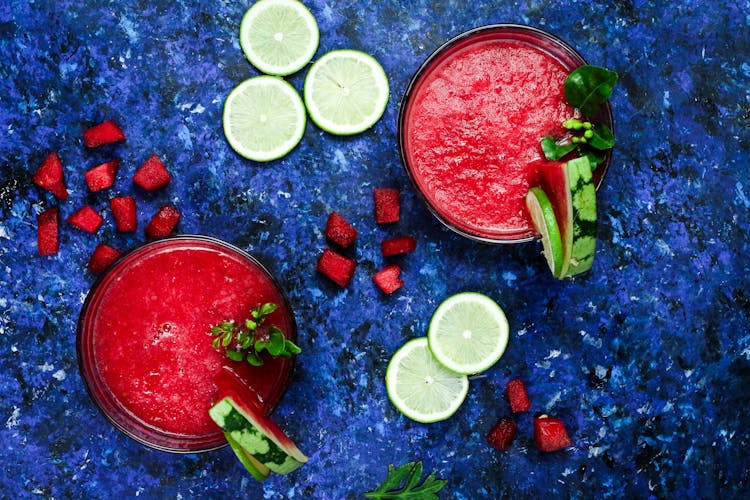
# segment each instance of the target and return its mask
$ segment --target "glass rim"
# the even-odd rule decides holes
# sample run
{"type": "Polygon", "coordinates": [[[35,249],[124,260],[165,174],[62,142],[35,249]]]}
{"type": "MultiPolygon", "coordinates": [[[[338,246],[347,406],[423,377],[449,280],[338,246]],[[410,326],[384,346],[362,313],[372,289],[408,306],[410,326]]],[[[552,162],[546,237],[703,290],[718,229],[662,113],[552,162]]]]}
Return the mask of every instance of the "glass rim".
{"type": "MultiPolygon", "coordinates": [[[[256,267],[268,278],[279,294],[288,313],[290,324],[289,337],[295,342],[298,337],[298,330],[293,310],[286,294],[278,280],[260,260],[248,252],[226,241],[210,236],[195,234],[179,234],[139,243],[117,258],[93,283],[82,305],[77,324],[76,337],[76,352],[79,371],[83,384],[90,399],[110,424],[130,438],[152,449],[173,453],[198,453],[214,450],[226,446],[227,442],[221,430],[200,436],[175,433],[162,430],[148,424],[133,414],[118,401],[111,389],[98,374],[91,351],[93,330],[90,328],[91,308],[97,306],[95,301],[100,300],[103,293],[98,291],[124,266],[130,265],[132,259],[139,259],[148,254],[151,247],[167,246],[182,243],[203,243],[216,246],[236,255],[256,267]]],[[[289,384],[295,361],[293,356],[284,369],[277,390],[264,401],[264,408],[269,412],[276,408],[289,384]]]]}
{"type": "MultiPolygon", "coordinates": [[[[577,61],[579,66],[588,64],[581,54],[570,44],[557,36],[544,30],[528,25],[509,23],[499,23],[479,26],[460,33],[448,39],[431,52],[412,75],[401,99],[397,121],[397,135],[400,161],[415,192],[435,218],[445,227],[466,238],[483,243],[496,244],[513,244],[530,242],[538,239],[538,235],[505,238],[501,237],[489,237],[473,233],[457,226],[448,220],[426,197],[415,178],[407,158],[404,134],[407,109],[415,89],[423,76],[437,59],[453,47],[467,39],[488,32],[525,33],[544,39],[557,46],[577,61]]],[[[595,189],[599,190],[611,164],[613,149],[608,149],[603,161],[595,171],[594,179],[595,189]]],[[[597,116],[615,133],[612,109],[608,99],[597,116]]],[[[536,47],[558,60],[555,55],[541,47],[536,47]]]]}

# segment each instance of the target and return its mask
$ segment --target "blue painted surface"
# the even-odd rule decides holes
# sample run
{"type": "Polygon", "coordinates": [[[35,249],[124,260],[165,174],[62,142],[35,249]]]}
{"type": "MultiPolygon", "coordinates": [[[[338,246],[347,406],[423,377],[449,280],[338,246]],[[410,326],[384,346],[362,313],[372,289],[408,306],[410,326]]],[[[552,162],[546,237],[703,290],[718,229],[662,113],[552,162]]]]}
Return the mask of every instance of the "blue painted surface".
{"type": "MultiPolygon", "coordinates": [[[[356,498],[381,482],[388,464],[420,459],[447,482],[444,498],[571,496],[745,496],[750,493],[747,410],[750,399],[750,292],[748,288],[750,164],[750,19],[746,2],[690,0],[666,7],[657,1],[571,2],[306,1],[322,28],[318,55],[335,48],[357,48],[378,57],[390,79],[392,94],[385,116],[371,131],[351,138],[336,138],[309,124],[301,145],[283,160],[262,166],[239,158],[225,143],[221,129],[222,100],[235,84],[258,73],[244,60],[236,34],[247,2],[51,1],[6,0],[0,4],[0,312],[0,492],[11,497],[141,497],[356,498]],[[302,348],[291,386],[274,416],[311,459],[298,473],[256,484],[227,450],[183,456],[151,451],[112,429],[89,400],[76,369],[75,332],[78,311],[94,278],[84,267],[99,240],[125,249],[140,241],[142,233],[117,235],[107,210],[105,227],[94,237],[62,224],[60,254],[50,258],[36,257],[35,213],[57,202],[30,182],[33,171],[50,150],[60,151],[71,196],[60,207],[65,217],[86,201],[101,209],[115,192],[136,195],[141,229],[160,203],[173,202],[184,212],[179,231],[217,236],[252,251],[278,275],[296,310],[302,348]],[[618,141],[611,170],[599,195],[599,243],[593,272],[574,281],[558,282],[549,277],[536,243],[498,247],[476,244],[442,229],[411,191],[398,160],[395,126],[399,100],[413,71],[444,40],[474,26],[498,22],[527,23],[564,37],[591,62],[617,70],[622,78],[613,100],[618,141]],[[405,419],[389,404],[382,381],[389,356],[407,339],[425,334],[430,315],[445,296],[465,289],[487,293],[505,307],[512,330],[508,353],[486,376],[472,380],[469,397],[456,416],[442,423],[424,426],[405,419]],[[342,212],[361,232],[353,254],[360,263],[352,285],[341,291],[314,272],[317,256],[327,245],[321,230],[331,209],[342,212]],[[534,409],[518,417],[519,433],[510,451],[493,451],[483,438],[497,419],[510,413],[502,388],[514,375],[526,379],[534,409]],[[401,259],[406,286],[392,297],[383,297],[370,280],[380,266],[379,241],[400,234],[413,234],[418,251],[401,259]],[[551,455],[536,451],[530,429],[534,411],[560,416],[568,426],[574,447],[551,455]],[[153,151],[161,155],[175,178],[165,190],[149,194],[137,191],[128,178],[153,151]],[[402,188],[402,220],[396,226],[378,227],[372,218],[371,189],[382,186],[402,188]],[[85,152],[80,135],[85,127],[110,117],[123,124],[128,142],[85,152]],[[99,195],[87,195],[82,173],[114,155],[124,160],[114,189],[99,195]]],[[[303,72],[288,79],[300,89],[303,72]]]]}

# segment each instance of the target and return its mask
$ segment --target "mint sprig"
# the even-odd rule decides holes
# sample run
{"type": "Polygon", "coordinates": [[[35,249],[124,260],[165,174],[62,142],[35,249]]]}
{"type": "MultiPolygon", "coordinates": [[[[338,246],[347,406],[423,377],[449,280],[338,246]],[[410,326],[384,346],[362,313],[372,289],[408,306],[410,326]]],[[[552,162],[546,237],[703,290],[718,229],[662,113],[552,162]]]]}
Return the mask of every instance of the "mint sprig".
{"type": "MultiPolygon", "coordinates": [[[[562,127],[568,132],[564,137],[557,139],[551,136],[544,137],[541,141],[541,147],[545,157],[549,160],[557,161],[576,150],[578,155],[587,157],[594,168],[604,160],[607,150],[614,146],[614,136],[612,131],[606,124],[572,118],[563,122],[562,127]]],[[[591,117],[596,115],[609,98],[618,79],[617,73],[597,66],[584,65],[571,72],[564,82],[564,92],[568,103],[575,108],[579,109],[584,116],[591,117]]]]}
{"type": "Polygon", "coordinates": [[[365,493],[364,496],[368,498],[387,500],[399,499],[404,500],[408,499],[433,500],[438,499],[437,493],[447,484],[445,480],[437,479],[433,472],[421,480],[423,470],[422,461],[414,461],[395,468],[393,464],[389,465],[388,475],[384,482],[375,490],[365,493]]]}
{"type": "Polygon", "coordinates": [[[227,357],[235,361],[245,361],[254,366],[263,366],[262,352],[266,351],[274,358],[279,356],[288,358],[301,352],[300,348],[285,336],[281,329],[276,326],[263,326],[269,315],[278,309],[278,305],[274,303],[265,303],[257,306],[250,311],[250,317],[246,319],[242,327],[238,327],[234,321],[222,321],[210,327],[209,333],[214,337],[212,344],[215,349],[225,349],[227,357]]]}

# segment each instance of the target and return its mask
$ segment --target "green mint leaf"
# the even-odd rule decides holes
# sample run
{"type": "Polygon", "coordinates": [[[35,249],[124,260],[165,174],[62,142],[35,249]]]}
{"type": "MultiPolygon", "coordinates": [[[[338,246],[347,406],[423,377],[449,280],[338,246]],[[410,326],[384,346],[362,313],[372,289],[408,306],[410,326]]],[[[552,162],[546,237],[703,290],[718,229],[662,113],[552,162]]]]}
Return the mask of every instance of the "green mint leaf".
{"type": "Polygon", "coordinates": [[[216,349],[218,349],[221,345],[221,337],[216,336],[212,341],[212,346],[216,349]]]}
{"type": "Polygon", "coordinates": [[[601,107],[609,98],[618,79],[617,73],[601,67],[587,65],[583,65],[569,74],[564,83],[564,93],[569,104],[581,111],[583,115],[591,117],[596,115],[601,107]]]}
{"type": "Polygon", "coordinates": [[[258,326],[258,324],[257,322],[250,319],[246,319],[245,324],[246,328],[252,331],[256,330],[258,326]]]}
{"type": "Polygon", "coordinates": [[[558,161],[576,148],[576,144],[568,143],[570,144],[558,144],[552,136],[546,136],[541,141],[541,148],[547,160],[558,161]]]}
{"type": "Polygon", "coordinates": [[[227,347],[231,342],[233,338],[233,336],[232,332],[226,332],[222,338],[221,339],[221,346],[223,347],[227,347]]]}
{"type": "Polygon", "coordinates": [[[591,137],[587,139],[587,144],[592,148],[599,150],[606,150],[611,149],[614,145],[615,139],[612,131],[606,124],[596,124],[593,128],[591,137]]]}
{"type": "Polygon", "coordinates": [[[592,171],[596,169],[604,160],[606,156],[604,152],[592,149],[586,149],[582,151],[582,156],[587,158],[591,166],[592,171]]]}
{"type": "Polygon", "coordinates": [[[242,352],[234,350],[228,349],[226,352],[227,357],[235,361],[240,361],[244,358],[244,354],[242,352]]]}
{"type": "Polygon", "coordinates": [[[260,309],[260,313],[262,316],[266,316],[272,313],[277,310],[279,306],[277,304],[273,303],[266,303],[262,305],[260,309]]]}
{"type": "Polygon", "coordinates": [[[256,352],[250,351],[249,351],[246,356],[247,362],[253,366],[260,366],[264,365],[262,360],[256,352]]]}
{"type": "Polygon", "coordinates": [[[284,351],[285,343],[285,339],[283,334],[279,331],[273,331],[270,335],[268,350],[272,356],[277,356],[281,355],[284,351]]]}
{"type": "Polygon", "coordinates": [[[289,353],[290,354],[295,355],[301,353],[301,348],[298,346],[293,342],[291,340],[285,339],[285,351],[289,353]]]}

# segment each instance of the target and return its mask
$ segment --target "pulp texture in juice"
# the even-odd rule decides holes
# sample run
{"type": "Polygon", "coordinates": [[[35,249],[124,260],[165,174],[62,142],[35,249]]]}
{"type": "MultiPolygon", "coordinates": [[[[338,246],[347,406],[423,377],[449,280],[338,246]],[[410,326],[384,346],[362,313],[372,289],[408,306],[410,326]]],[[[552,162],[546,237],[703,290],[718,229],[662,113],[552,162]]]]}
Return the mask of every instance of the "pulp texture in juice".
{"type": "Polygon", "coordinates": [[[212,347],[209,326],[224,320],[233,320],[239,324],[247,318],[251,309],[260,303],[273,302],[282,306],[267,318],[267,324],[279,326],[284,332],[294,331],[294,321],[278,288],[264,270],[244,256],[210,241],[166,241],[116,266],[96,291],[100,293],[93,304],[90,318],[92,362],[98,378],[107,391],[126,412],[145,425],[164,433],[186,436],[202,436],[220,433],[207,413],[216,396],[215,375],[227,364],[267,403],[274,404],[285,384],[291,361],[281,358],[268,360],[261,368],[231,361],[221,352],[212,347]]]}
{"type": "Polygon", "coordinates": [[[447,50],[428,65],[414,85],[406,108],[403,124],[402,148],[412,179],[430,206],[445,222],[465,233],[488,239],[512,239],[534,236],[533,226],[524,203],[526,192],[537,183],[537,167],[543,156],[539,141],[546,135],[560,135],[562,122],[574,115],[574,109],[567,104],[563,91],[563,83],[570,70],[550,54],[524,41],[481,34],[475,41],[467,40],[447,50]]]}

